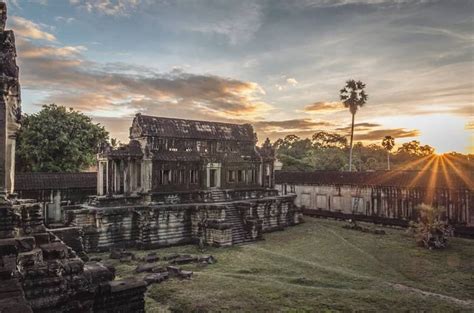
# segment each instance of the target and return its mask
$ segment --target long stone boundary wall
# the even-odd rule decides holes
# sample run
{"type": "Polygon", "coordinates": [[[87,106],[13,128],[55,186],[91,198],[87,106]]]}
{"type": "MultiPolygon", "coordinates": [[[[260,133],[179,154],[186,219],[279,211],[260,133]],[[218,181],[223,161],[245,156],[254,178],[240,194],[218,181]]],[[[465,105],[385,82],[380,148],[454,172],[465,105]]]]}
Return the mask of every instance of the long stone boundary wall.
{"type": "Polygon", "coordinates": [[[404,227],[408,226],[409,221],[418,219],[416,207],[429,197],[433,205],[443,207],[445,211],[444,218],[454,227],[456,235],[474,238],[474,216],[472,206],[474,202],[474,194],[471,190],[441,189],[430,191],[419,188],[410,188],[379,186],[328,185],[307,184],[282,184],[276,186],[283,194],[288,193],[296,196],[295,205],[300,208],[305,215],[343,219],[350,219],[404,227]]]}

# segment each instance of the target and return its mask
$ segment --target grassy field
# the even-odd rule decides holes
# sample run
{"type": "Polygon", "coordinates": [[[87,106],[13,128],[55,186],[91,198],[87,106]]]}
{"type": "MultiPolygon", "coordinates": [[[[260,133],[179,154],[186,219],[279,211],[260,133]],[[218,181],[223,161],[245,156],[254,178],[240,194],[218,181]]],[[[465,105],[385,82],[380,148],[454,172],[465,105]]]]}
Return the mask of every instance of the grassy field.
{"type": "MultiPolygon", "coordinates": [[[[295,311],[403,311],[474,312],[474,240],[451,238],[449,249],[442,251],[429,251],[415,246],[411,236],[403,230],[386,228],[387,235],[375,235],[342,228],[343,222],[306,218],[306,223],[280,232],[265,234],[265,240],[254,244],[220,249],[210,248],[204,253],[214,255],[218,260],[217,264],[201,267],[195,265],[182,267],[194,271],[193,280],[172,280],[149,287],[147,295],[147,312],[232,311],[258,312],[295,311]]],[[[178,253],[200,254],[195,246],[182,246],[157,250],[159,255],[178,253]]],[[[137,263],[121,264],[116,262],[118,278],[134,276],[133,270],[137,263]]],[[[136,252],[141,256],[149,252],[136,252]]]]}

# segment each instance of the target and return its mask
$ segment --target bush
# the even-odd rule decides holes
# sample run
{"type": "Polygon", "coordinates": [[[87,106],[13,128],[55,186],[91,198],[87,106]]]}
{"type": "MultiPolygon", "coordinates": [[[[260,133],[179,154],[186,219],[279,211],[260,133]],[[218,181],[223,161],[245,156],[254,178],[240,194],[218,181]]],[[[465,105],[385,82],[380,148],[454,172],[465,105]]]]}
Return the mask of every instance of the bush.
{"type": "Polygon", "coordinates": [[[416,208],[419,216],[417,222],[410,222],[410,229],[413,233],[416,241],[418,245],[430,249],[441,249],[447,247],[447,237],[451,236],[452,228],[444,221],[441,218],[444,211],[442,208],[435,207],[425,204],[421,204],[416,208]]]}

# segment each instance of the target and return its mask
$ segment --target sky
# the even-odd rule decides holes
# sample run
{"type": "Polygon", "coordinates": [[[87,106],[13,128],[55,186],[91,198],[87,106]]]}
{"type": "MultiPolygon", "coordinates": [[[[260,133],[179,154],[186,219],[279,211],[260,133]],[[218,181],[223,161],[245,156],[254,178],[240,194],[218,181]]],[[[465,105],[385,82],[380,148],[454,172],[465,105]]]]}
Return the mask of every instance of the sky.
{"type": "Polygon", "coordinates": [[[474,153],[474,8],[474,1],[388,0],[263,0],[259,1],[159,0],[7,0],[9,12],[7,27],[15,31],[22,89],[22,106],[25,113],[35,113],[45,104],[54,103],[74,108],[92,117],[94,121],[105,126],[112,136],[126,143],[132,118],[137,113],[160,116],[238,123],[252,123],[261,142],[268,136],[272,141],[290,134],[307,137],[320,130],[349,134],[351,115],[339,101],[339,91],[349,78],[365,82],[369,100],[356,114],[355,140],[367,143],[379,143],[386,134],[395,137],[398,144],[413,140],[432,145],[438,153],[453,151],[474,153]]]}

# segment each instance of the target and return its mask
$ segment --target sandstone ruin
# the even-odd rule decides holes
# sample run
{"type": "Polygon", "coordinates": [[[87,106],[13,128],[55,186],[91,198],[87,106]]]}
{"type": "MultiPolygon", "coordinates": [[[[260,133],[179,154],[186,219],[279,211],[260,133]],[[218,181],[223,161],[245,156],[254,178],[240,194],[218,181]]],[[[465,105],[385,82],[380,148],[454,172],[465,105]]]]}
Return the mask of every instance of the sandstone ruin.
{"type": "Polygon", "coordinates": [[[261,148],[256,146],[257,138],[250,124],[245,125],[155,117],[137,114],[130,129],[130,143],[117,148],[105,147],[98,157],[97,194],[86,205],[65,207],[66,219],[70,224],[84,228],[84,245],[87,251],[101,251],[116,247],[128,247],[151,248],[188,243],[199,243],[203,245],[227,246],[261,239],[264,232],[282,229],[300,222],[301,214],[294,204],[295,195],[280,195],[274,188],[274,169],[275,153],[268,139],[261,148]]]}
{"type": "Polygon", "coordinates": [[[20,87],[18,77],[19,71],[16,61],[15,39],[12,31],[5,30],[7,14],[6,4],[0,1],[0,162],[0,312],[10,313],[29,312],[144,312],[144,293],[147,285],[142,280],[114,281],[114,269],[97,262],[86,262],[87,256],[83,253],[80,235],[82,230],[78,228],[65,228],[51,231],[44,226],[42,205],[34,200],[19,199],[13,194],[14,176],[15,137],[20,124],[20,87]],[[75,244],[75,251],[64,243],[60,238],[75,244]]]}

